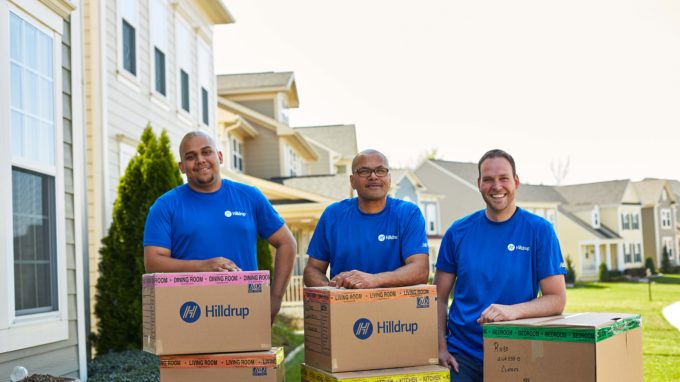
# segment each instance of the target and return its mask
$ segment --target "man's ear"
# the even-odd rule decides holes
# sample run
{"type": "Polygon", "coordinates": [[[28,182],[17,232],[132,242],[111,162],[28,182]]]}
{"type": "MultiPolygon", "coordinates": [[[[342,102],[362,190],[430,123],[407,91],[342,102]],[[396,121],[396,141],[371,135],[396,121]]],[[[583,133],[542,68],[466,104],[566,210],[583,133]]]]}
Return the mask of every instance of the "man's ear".
{"type": "Polygon", "coordinates": [[[220,151],[218,151],[218,156],[220,165],[221,164],[223,164],[223,153],[220,151]]]}
{"type": "Polygon", "coordinates": [[[182,174],[185,174],[186,173],[183,165],[183,162],[179,161],[181,162],[178,162],[178,166],[182,174]]]}

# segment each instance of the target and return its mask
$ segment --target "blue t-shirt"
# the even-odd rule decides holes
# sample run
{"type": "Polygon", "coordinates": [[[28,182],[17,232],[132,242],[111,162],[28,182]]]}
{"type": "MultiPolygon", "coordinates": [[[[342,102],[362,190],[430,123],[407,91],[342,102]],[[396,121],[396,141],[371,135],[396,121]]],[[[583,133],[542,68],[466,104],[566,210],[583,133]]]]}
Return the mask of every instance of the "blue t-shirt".
{"type": "Polygon", "coordinates": [[[257,270],[256,242],[258,235],[266,240],[285,223],[262,193],[254,187],[224,179],[219,190],[212,193],[203,193],[194,191],[186,184],[176,187],[163,195],[151,206],[145,225],[144,246],[157,246],[170,249],[172,258],[187,260],[203,260],[221,256],[230,259],[240,268],[247,271],[257,270]]]}
{"type": "Polygon", "coordinates": [[[455,274],[454,299],[449,312],[447,331],[447,342],[449,351],[454,354],[462,353],[483,363],[482,343],[482,328],[476,321],[484,310],[491,304],[511,305],[536,299],[540,290],[540,280],[553,275],[566,273],[558,240],[552,226],[546,219],[518,208],[509,220],[499,223],[489,220],[482,209],[453,223],[443,237],[436,266],[439,270],[455,274]]]}
{"type": "Polygon", "coordinates": [[[368,214],[360,211],[357,197],[334,203],[325,209],[314,232],[307,252],[310,257],[330,263],[330,272],[331,278],[344,271],[357,270],[372,274],[393,271],[405,264],[405,260],[412,255],[421,253],[428,254],[428,247],[424,219],[420,210],[415,204],[401,200],[388,197],[384,210],[375,214],[368,214]]]}

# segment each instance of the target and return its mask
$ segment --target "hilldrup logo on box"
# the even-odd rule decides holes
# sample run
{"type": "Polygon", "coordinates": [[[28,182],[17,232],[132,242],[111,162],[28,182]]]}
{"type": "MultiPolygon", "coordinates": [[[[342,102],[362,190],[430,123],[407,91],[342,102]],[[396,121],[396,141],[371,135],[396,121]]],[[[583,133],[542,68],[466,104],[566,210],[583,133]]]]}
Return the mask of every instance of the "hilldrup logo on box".
{"type": "MultiPolygon", "coordinates": [[[[250,313],[250,309],[247,307],[232,307],[230,304],[226,306],[219,304],[205,305],[205,318],[221,318],[240,317],[244,320],[250,313]]],[[[182,320],[188,323],[195,323],[201,316],[202,311],[200,307],[196,302],[190,301],[186,301],[180,308],[179,315],[182,320]]]]}
{"type": "MultiPolygon", "coordinates": [[[[376,326],[377,330],[376,335],[407,333],[414,335],[418,330],[418,323],[414,322],[408,323],[402,323],[401,320],[391,320],[387,321],[376,322],[376,326]]],[[[368,318],[359,318],[355,323],[353,327],[353,332],[356,338],[363,340],[368,339],[373,333],[373,324],[368,318]]]]}

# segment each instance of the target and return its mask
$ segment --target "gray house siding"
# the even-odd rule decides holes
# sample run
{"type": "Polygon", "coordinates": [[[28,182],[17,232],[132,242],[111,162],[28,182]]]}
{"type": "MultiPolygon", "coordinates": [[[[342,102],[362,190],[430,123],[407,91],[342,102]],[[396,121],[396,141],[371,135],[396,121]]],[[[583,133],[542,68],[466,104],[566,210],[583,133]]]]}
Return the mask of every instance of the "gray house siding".
{"type": "Polygon", "coordinates": [[[66,256],[67,268],[66,276],[67,282],[68,339],[63,341],[0,354],[0,382],[9,381],[9,376],[14,366],[20,365],[26,367],[30,374],[37,373],[74,377],[78,377],[79,367],[78,357],[77,308],[76,298],[75,239],[74,194],[73,161],[73,150],[71,72],[71,49],[70,30],[71,26],[69,20],[64,20],[64,32],[62,38],[62,91],[63,113],[62,125],[63,129],[64,179],[64,200],[65,212],[64,216],[66,256]]]}
{"type": "Polygon", "coordinates": [[[397,191],[394,196],[399,199],[405,199],[417,204],[419,203],[418,197],[415,186],[410,182],[408,178],[403,177],[398,185],[397,191]]]}
{"type": "Polygon", "coordinates": [[[274,119],[277,119],[275,115],[275,105],[273,99],[268,99],[264,100],[240,101],[236,101],[240,104],[250,109],[274,119]]]}
{"type": "Polygon", "coordinates": [[[416,176],[423,182],[429,193],[447,195],[439,201],[441,230],[444,231],[456,220],[461,218],[473,212],[484,208],[484,203],[482,198],[477,189],[467,183],[464,183],[450,176],[427,161],[421,164],[415,171],[416,176]]]}
{"type": "Polygon", "coordinates": [[[319,160],[315,161],[308,162],[307,167],[306,175],[326,175],[331,174],[331,157],[329,151],[310,141],[310,145],[314,148],[319,160]]]}

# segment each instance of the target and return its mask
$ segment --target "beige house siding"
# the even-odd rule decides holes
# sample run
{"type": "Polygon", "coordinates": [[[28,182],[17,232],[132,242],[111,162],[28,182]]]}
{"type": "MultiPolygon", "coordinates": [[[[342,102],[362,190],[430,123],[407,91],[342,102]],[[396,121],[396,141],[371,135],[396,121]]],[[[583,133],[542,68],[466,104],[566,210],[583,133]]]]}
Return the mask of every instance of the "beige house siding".
{"type": "Polygon", "coordinates": [[[655,207],[642,208],[641,220],[643,229],[642,233],[644,248],[644,258],[651,257],[653,260],[657,268],[660,264],[657,260],[656,252],[657,254],[657,233],[658,231],[655,227],[656,220],[655,211],[655,207]]]}
{"type": "Polygon", "coordinates": [[[310,144],[314,149],[318,156],[318,161],[312,161],[307,164],[306,174],[313,175],[320,175],[331,174],[335,173],[335,169],[332,165],[331,153],[327,150],[318,145],[311,141],[310,144]]]}
{"type": "Polygon", "coordinates": [[[238,103],[248,108],[258,112],[271,118],[278,120],[277,116],[275,114],[275,106],[274,99],[266,99],[264,100],[239,100],[238,103]]]}
{"type": "Polygon", "coordinates": [[[247,166],[244,173],[252,176],[265,179],[281,176],[281,169],[282,165],[279,154],[279,143],[280,139],[275,132],[267,128],[261,126],[255,123],[251,123],[259,133],[256,139],[249,139],[244,142],[244,148],[247,153],[257,153],[257,155],[249,155],[247,159],[247,166]]]}
{"type": "Polygon", "coordinates": [[[31,373],[46,373],[77,378],[79,374],[78,341],[77,287],[76,278],[76,225],[78,220],[75,215],[75,203],[81,203],[76,200],[74,185],[74,171],[73,122],[73,112],[82,110],[80,105],[72,105],[71,42],[71,23],[64,19],[61,52],[62,50],[62,69],[59,74],[62,78],[62,106],[64,193],[64,224],[66,267],[67,302],[66,306],[68,319],[68,339],[48,344],[4,353],[0,353],[0,382],[9,381],[9,376],[15,365],[23,365],[31,373]]]}
{"type": "MultiPolygon", "coordinates": [[[[600,206],[600,223],[604,225],[614,231],[619,232],[620,228],[619,221],[619,216],[617,212],[617,208],[611,207],[604,207],[600,206]]],[[[584,221],[588,222],[592,222],[592,219],[588,218],[589,219],[584,221]]]]}

